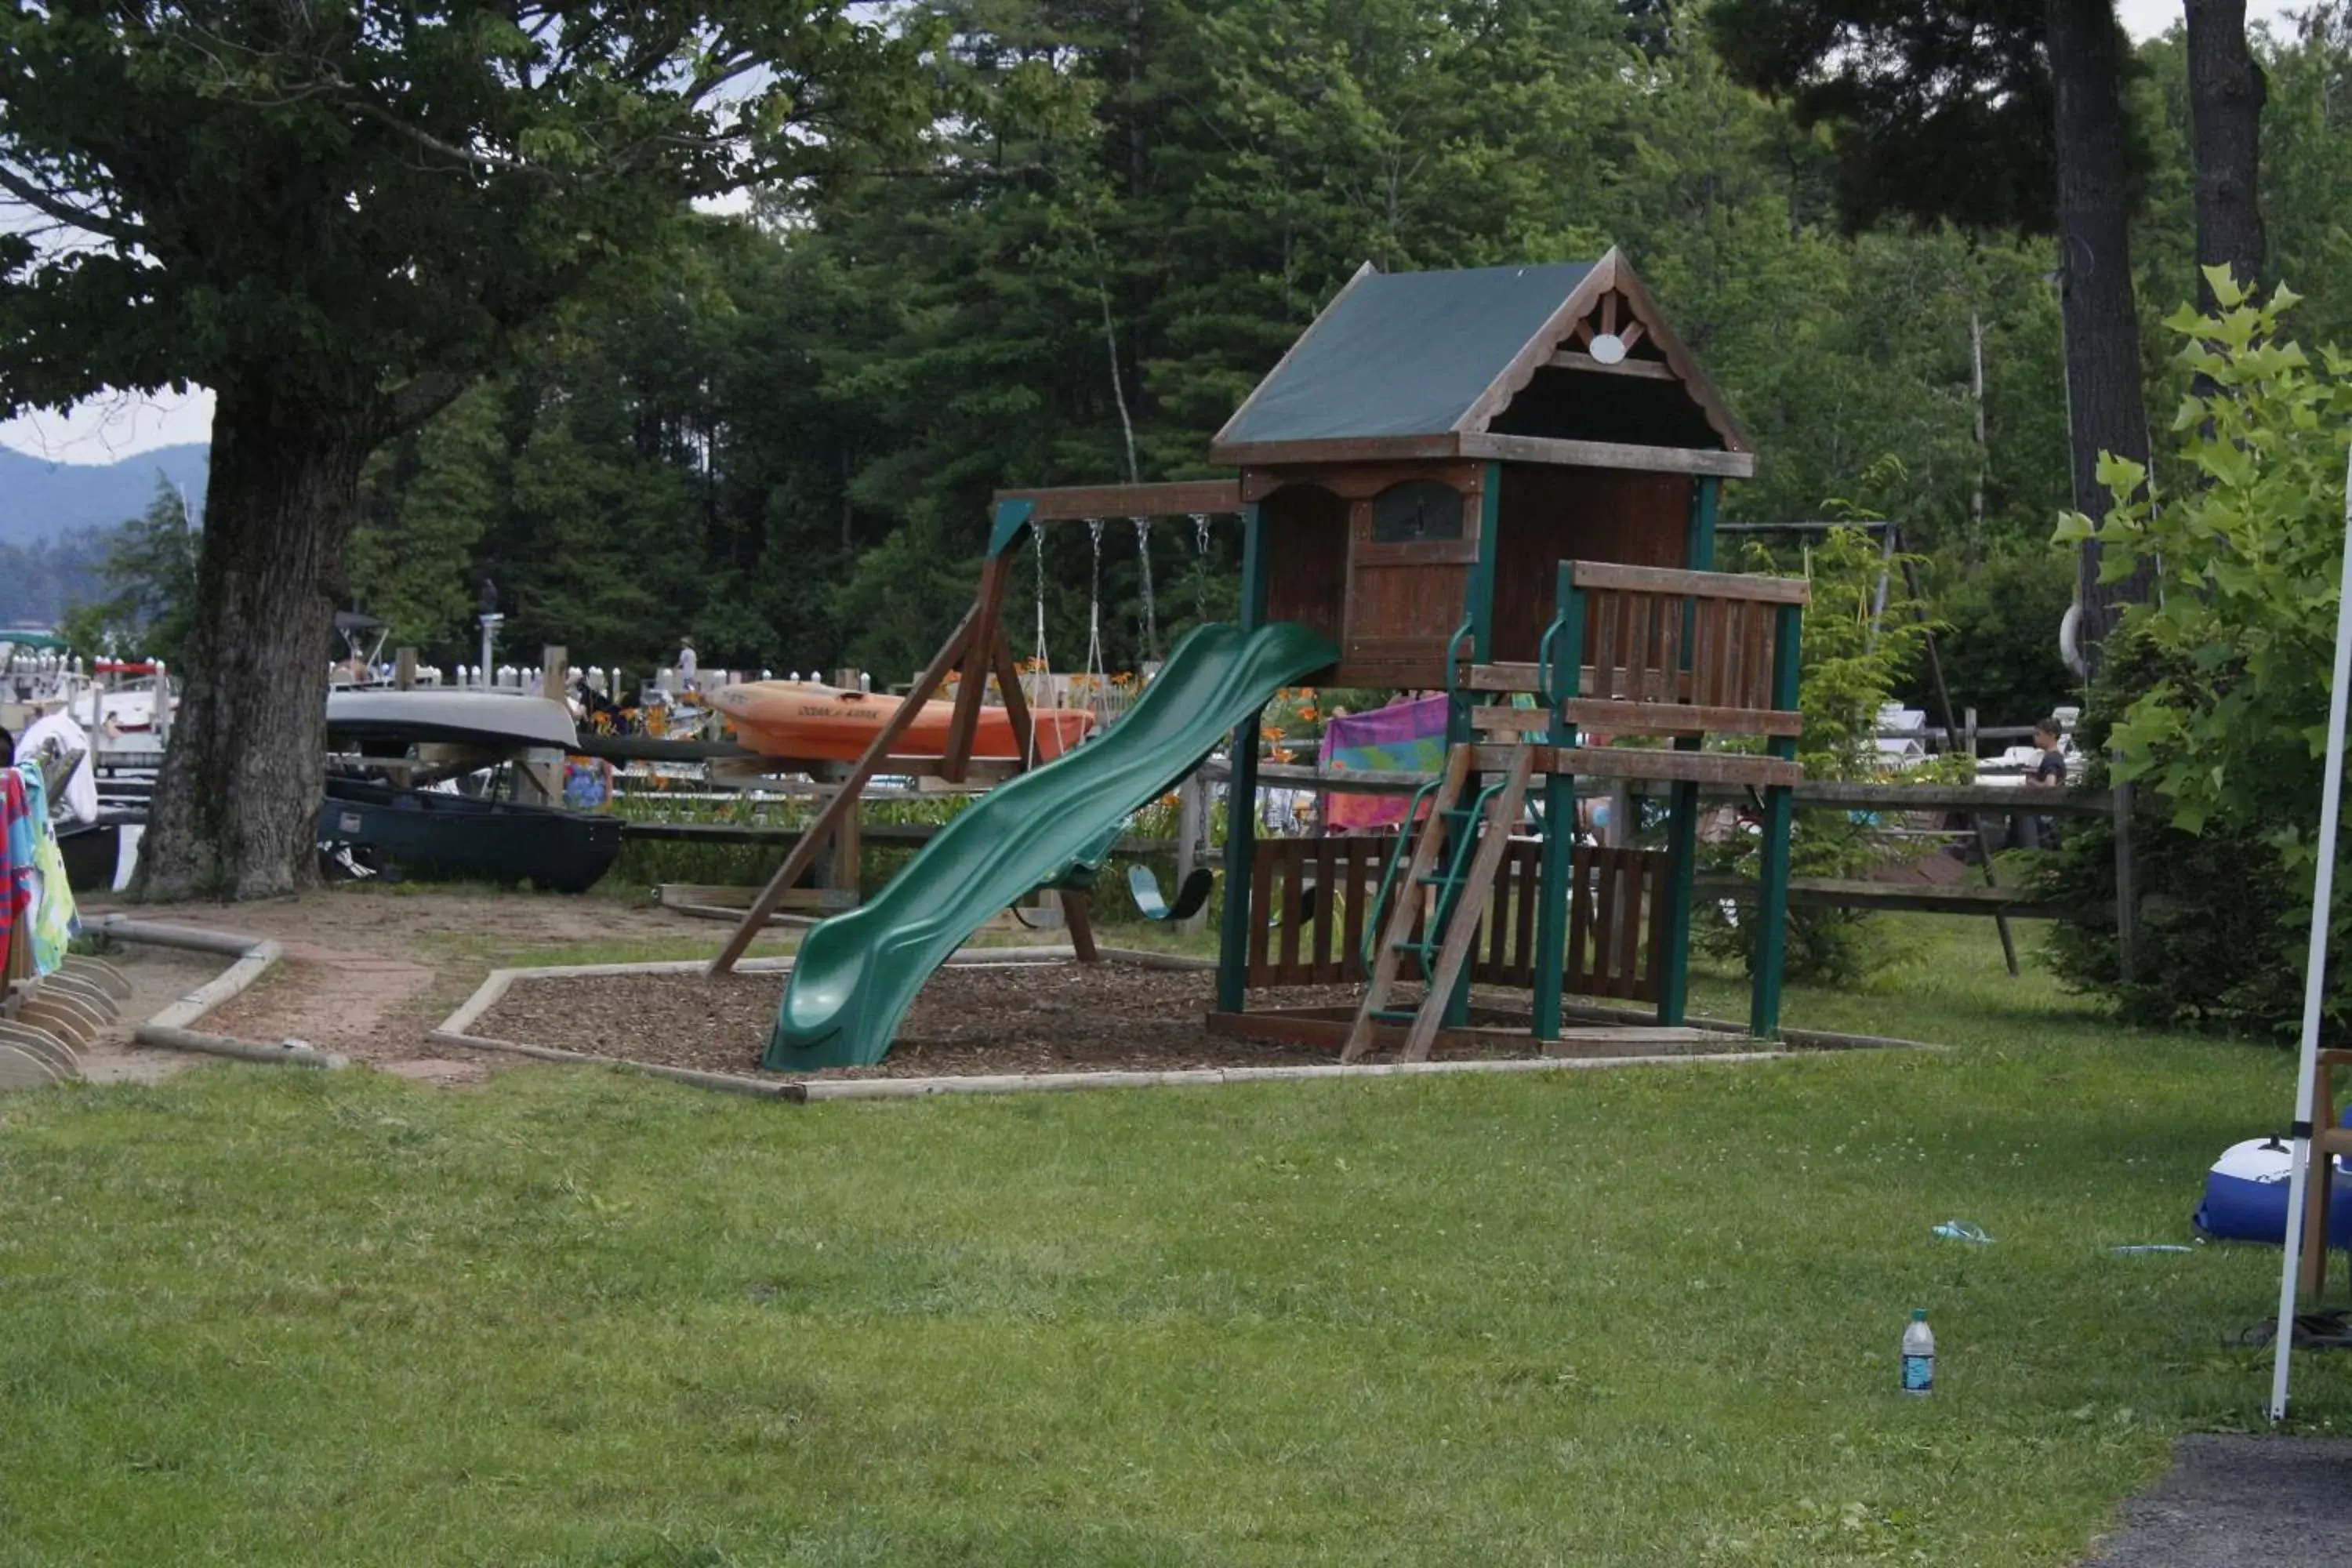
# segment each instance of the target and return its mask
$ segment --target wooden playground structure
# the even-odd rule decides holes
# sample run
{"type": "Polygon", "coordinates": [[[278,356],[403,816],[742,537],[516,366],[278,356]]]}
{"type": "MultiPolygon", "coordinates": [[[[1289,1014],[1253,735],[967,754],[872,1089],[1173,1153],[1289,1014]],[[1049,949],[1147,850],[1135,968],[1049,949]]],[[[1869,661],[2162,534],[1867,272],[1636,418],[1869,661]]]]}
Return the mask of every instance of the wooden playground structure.
{"type": "MultiPolygon", "coordinates": [[[[1742,788],[1755,801],[1761,834],[1749,1032],[1778,1033],[1796,745],[1802,581],[1714,572],[1719,483],[1753,473],[1753,447],[1622,257],[1612,250],[1595,262],[1391,275],[1361,269],[1218,433],[1209,455],[1239,469],[1232,479],[1000,492],[975,601],[711,965],[726,971],[835,835],[853,829],[859,791],[877,773],[922,770],[951,781],[971,776],[973,735],[992,676],[1019,735],[1030,721],[1006,630],[1005,601],[1017,546],[1031,531],[1066,521],[1216,514],[1241,520],[1242,631],[1294,622],[1325,637],[1339,656],[1304,684],[1444,691],[1447,700],[1447,761],[1390,835],[1317,839],[1262,836],[1255,816],[1260,738],[1255,714],[1233,730],[1215,1031],[1327,1045],[1349,1061],[1377,1050],[1419,1060],[1443,1037],[1510,1031],[1560,1041],[1576,995],[1648,1005],[1661,1046],[1684,1036],[1701,786],[1742,788]],[[1601,847],[1577,842],[1578,779],[1663,783],[1662,847],[1601,847]],[[942,755],[911,761],[893,754],[908,721],[953,675],[956,708],[942,755]],[[1363,985],[1355,1009],[1252,1010],[1253,991],[1318,983],[1363,985]],[[1473,1019],[1472,985],[1527,990],[1525,1022],[1473,1019]]],[[[1092,949],[1079,901],[1071,931],[1080,957],[1092,949]]]]}

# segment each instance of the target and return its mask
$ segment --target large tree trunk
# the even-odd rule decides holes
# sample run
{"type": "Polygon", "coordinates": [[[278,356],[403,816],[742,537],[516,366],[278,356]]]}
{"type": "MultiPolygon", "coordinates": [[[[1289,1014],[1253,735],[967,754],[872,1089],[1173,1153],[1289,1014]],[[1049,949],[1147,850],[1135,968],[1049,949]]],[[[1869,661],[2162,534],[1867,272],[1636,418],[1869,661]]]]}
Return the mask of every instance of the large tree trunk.
{"type": "Polygon", "coordinates": [[[2201,268],[2210,265],[2227,265],[2239,282],[2250,285],[2261,279],[2265,262],[2265,235],[2258,200],[2259,129],[2266,95],[2264,77],[2247,45],[2244,0],[2185,0],[2189,101],[2192,119],[2198,299],[2201,308],[2210,312],[2217,303],[2201,268]]]}
{"type": "Polygon", "coordinates": [[[289,377],[252,376],[217,386],[197,586],[198,611],[187,654],[184,692],[155,792],[135,890],[145,898],[253,898],[288,893],[316,879],[315,821],[322,792],[324,708],[332,616],[355,513],[359,475],[377,434],[371,411],[352,399],[322,396],[289,377]]]}
{"type": "MultiPolygon", "coordinates": [[[[2063,328],[2074,499],[2077,509],[2097,519],[2113,502],[2095,473],[2103,452],[2147,463],[2149,447],[2140,375],[2138,327],[2129,257],[2126,129],[2120,92],[2122,37],[2110,0],[2046,0],[2048,47],[2054,90],[2063,328]]],[[[2095,542],[2083,545],[2079,563],[2082,645],[2091,658],[2126,604],[2146,601],[2153,592],[2152,566],[2112,585],[2098,583],[2099,548],[2095,542]]]]}

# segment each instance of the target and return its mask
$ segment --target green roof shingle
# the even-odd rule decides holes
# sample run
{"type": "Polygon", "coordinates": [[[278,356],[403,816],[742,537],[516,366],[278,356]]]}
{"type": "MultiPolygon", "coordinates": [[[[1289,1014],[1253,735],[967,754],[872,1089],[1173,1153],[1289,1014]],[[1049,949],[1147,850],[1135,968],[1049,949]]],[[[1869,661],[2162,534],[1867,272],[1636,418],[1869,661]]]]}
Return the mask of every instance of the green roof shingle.
{"type": "Polygon", "coordinates": [[[1435,435],[1449,431],[1546,324],[1591,271],[1594,263],[1577,262],[1361,276],[1329,305],[1217,437],[1217,446],[1435,435]]]}

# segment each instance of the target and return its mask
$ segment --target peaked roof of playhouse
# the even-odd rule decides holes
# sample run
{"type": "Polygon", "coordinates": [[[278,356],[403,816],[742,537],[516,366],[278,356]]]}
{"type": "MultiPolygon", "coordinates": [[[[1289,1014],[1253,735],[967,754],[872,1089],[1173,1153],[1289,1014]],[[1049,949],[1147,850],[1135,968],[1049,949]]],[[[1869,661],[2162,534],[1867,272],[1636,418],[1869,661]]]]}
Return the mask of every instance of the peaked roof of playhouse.
{"type": "Polygon", "coordinates": [[[1213,439],[1212,458],[1235,463],[1486,456],[1574,464],[1606,460],[1593,447],[1623,448],[1609,465],[1744,475],[1753,471],[1752,444],[1623,258],[1613,247],[1598,260],[1389,275],[1365,264],[1278,362],[1213,439]]]}

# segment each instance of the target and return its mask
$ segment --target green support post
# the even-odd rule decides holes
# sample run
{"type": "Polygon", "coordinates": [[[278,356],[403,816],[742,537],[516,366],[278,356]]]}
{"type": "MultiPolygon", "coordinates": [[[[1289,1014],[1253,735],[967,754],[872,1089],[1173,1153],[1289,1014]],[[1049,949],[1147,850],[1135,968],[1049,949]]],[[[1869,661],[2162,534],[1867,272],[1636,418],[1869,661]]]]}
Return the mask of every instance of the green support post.
{"type": "MultiPolygon", "coordinates": [[[[1546,774],[1532,1008],[1532,1034],[1538,1040],[1557,1040],[1560,1035],[1570,903],[1574,875],[1573,848],[1578,826],[1574,776],[1549,772],[1546,774]]],[[[1579,695],[1585,616],[1584,595],[1573,584],[1574,563],[1564,562],[1559,566],[1556,616],[1539,653],[1540,673],[1552,718],[1546,739],[1554,746],[1574,746],[1576,731],[1565,718],[1562,704],[1579,695]]]]}
{"type": "Polygon", "coordinates": [[[1690,514],[1686,548],[1687,569],[1695,571],[1716,571],[1717,523],[1720,479],[1711,475],[1696,478],[1690,514]]]}
{"type": "MultiPolygon", "coordinates": [[[[1471,627],[1472,663],[1488,662],[1492,657],[1492,636],[1499,540],[1498,520],[1502,464],[1494,460],[1483,465],[1477,549],[1465,595],[1465,618],[1471,627]]],[[[1476,966],[1475,957],[1465,964],[1442,1021],[1444,1026],[1456,1027],[1467,1023],[1472,980],[1476,966]]],[[[1460,690],[1448,709],[1449,742],[1458,744],[1475,740],[1470,729],[1470,710],[1477,700],[1476,693],[1460,690]]],[[[1465,797],[1475,801],[1481,784],[1475,771],[1465,779],[1465,797]]],[[[1448,646],[1449,689],[1454,688],[1450,668],[1455,649],[1448,646]]],[[[1468,918],[1469,912],[1456,909],[1456,918],[1468,918]]]]}
{"type": "MultiPolygon", "coordinates": [[[[1476,553],[1466,587],[1462,625],[1469,630],[1472,663],[1486,663],[1492,658],[1492,633],[1499,541],[1497,525],[1501,468],[1499,461],[1484,464],[1476,553]]],[[[1460,638],[1459,631],[1446,648],[1449,744],[1464,744],[1472,739],[1469,714],[1477,699],[1475,693],[1458,689],[1453,676],[1453,667],[1460,638]]],[[[1474,778],[1466,793],[1475,793],[1476,785],[1474,778]]]]}
{"type": "MultiPolygon", "coordinates": [[[[1670,787],[1666,849],[1668,857],[1666,950],[1661,958],[1656,1018],[1660,1026],[1681,1026],[1686,1016],[1694,910],[1698,792],[1696,783],[1676,783],[1670,787]]],[[[1694,481],[1685,542],[1685,560],[1691,571],[1714,570],[1719,479],[1704,475],[1694,481]]],[[[1696,605],[1686,602],[1682,658],[1683,669],[1689,670],[1696,605]]],[[[1673,742],[1675,750],[1697,751],[1703,743],[1698,737],[1681,737],[1673,742]]]]}
{"type": "MultiPolygon", "coordinates": [[[[1670,900],[1665,930],[1666,952],[1662,955],[1655,1019],[1662,1027],[1682,1026],[1686,1018],[1694,911],[1696,831],[1699,806],[1697,784],[1685,782],[1670,785],[1666,847],[1667,856],[1666,895],[1670,900]]],[[[1675,750],[1699,750],[1700,743],[1696,738],[1681,738],[1673,742],[1675,750]]]]}
{"type": "Polygon", "coordinates": [[[1498,514],[1503,466],[1497,461],[1484,465],[1477,552],[1471,575],[1466,610],[1474,629],[1474,660],[1480,663],[1492,659],[1492,634],[1499,544],[1498,514]]]}
{"type": "MultiPolygon", "coordinates": [[[[1217,991],[1219,1010],[1232,1014],[1244,1010],[1249,937],[1256,912],[1250,908],[1255,836],[1255,800],[1258,773],[1258,745],[1263,709],[1253,712],[1232,731],[1225,855],[1225,899],[1221,926],[1217,991]]],[[[1238,614],[1244,632],[1255,632],[1265,618],[1265,592],[1260,506],[1253,502],[1243,507],[1242,589],[1238,614]]]]}
{"type": "Polygon", "coordinates": [[[1229,780],[1224,892],[1217,987],[1219,1011],[1236,1014],[1244,1009],[1249,935],[1254,914],[1251,906],[1252,871],[1256,835],[1254,806],[1258,771],[1257,749],[1261,708],[1233,731],[1229,780]]]}
{"type": "MultiPolygon", "coordinates": [[[[1773,785],[1765,791],[1765,822],[1759,889],[1750,1031],[1758,1038],[1773,1038],[1779,1034],[1790,873],[1791,791],[1788,785],[1773,785]]],[[[1800,707],[1801,607],[1789,604],[1779,607],[1773,661],[1773,701],[1779,710],[1795,710],[1800,707]]],[[[1785,736],[1772,738],[1768,750],[1772,756],[1794,760],[1798,739],[1785,736]]]]}

